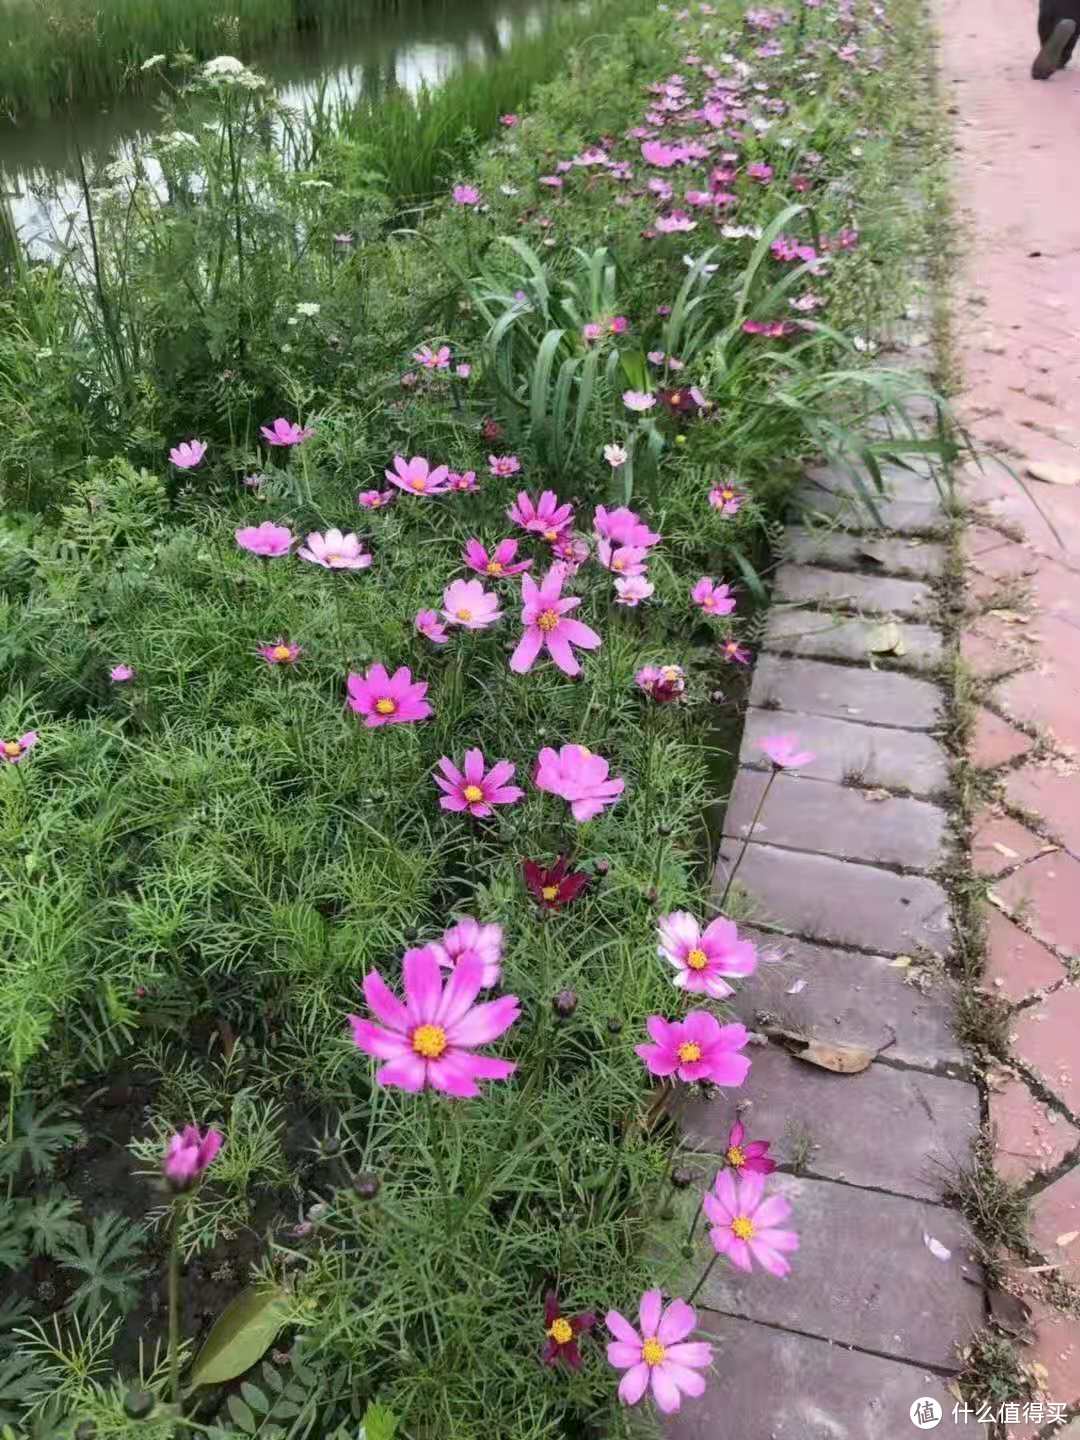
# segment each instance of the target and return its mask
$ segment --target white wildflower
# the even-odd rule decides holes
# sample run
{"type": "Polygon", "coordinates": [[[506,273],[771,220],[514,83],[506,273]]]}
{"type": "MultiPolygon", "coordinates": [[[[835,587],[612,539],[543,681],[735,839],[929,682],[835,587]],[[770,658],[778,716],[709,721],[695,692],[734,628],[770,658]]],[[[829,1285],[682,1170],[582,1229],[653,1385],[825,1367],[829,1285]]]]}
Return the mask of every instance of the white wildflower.
{"type": "Polygon", "coordinates": [[[297,315],[307,317],[312,317],[318,315],[321,309],[321,305],[316,302],[298,302],[295,307],[297,315]]]}
{"type": "Polygon", "coordinates": [[[167,58],[165,53],[156,54],[143,61],[140,67],[141,71],[147,71],[164,62],[167,58]]]}

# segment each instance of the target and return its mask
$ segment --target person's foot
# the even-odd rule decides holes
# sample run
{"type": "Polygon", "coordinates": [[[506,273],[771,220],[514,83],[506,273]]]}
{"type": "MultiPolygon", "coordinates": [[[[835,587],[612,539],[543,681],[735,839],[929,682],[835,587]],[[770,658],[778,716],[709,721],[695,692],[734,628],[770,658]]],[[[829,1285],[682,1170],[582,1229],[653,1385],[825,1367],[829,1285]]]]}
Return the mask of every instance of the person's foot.
{"type": "Polygon", "coordinates": [[[1059,20],[1034,61],[1031,73],[1033,78],[1039,80],[1048,80],[1062,65],[1062,54],[1076,31],[1077,27],[1075,20],[1063,19],[1059,20]]]}

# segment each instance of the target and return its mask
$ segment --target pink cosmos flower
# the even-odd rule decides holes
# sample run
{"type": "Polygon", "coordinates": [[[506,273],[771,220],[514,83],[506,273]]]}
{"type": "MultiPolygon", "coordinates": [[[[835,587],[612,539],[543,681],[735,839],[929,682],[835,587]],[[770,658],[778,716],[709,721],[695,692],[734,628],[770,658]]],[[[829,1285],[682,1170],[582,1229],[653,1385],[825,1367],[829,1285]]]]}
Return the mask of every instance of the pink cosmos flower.
{"type": "Polygon", "coordinates": [[[676,210],[666,216],[661,216],[656,219],[655,224],[657,231],[661,233],[683,233],[693,231],[698,224],[685,211],[676,210]]]}
{"type": "Polygon", "coordinates": [[[258,647],[258,653],[270,665],[291,664],[295,663],[303,648],[280,637],[274,643],[258,647]]]}
{"type": "Polygon", "coordinates": [[[169,461],[179,469],[190,469],[198,465],[208,449],[206,443],[193,439],[191,442],[183,442],[169,451],[169,461]]]}
{"type": "Polygon", "coordinates": [[[425,698],[428,688],[428,682],[413,681],[410,669],[404,666],[399,667],[391,677],[381,662],[371,665],[364,675],[350,673],[347,680],[348,704],[353,711],[365,717],[365,726],[372,728],[387,724],[410,723],[426,719],[434,712],[425,698]]]}
{"type": "Polygon", "coordinates": [[[761,184],[768,184],[773,178],[773,168],[764,162],[755,162],[748,165],[746,171],[747,177],[761,184]]]}
{"type": "Polygon", "coordinates": [[[697,1372],[711,1365],[713,1352],[711,1343],[687,1341],[697,1324],[696,1310],[683,1300],[676,1297],[663,1309],[661,1290],[655,1289],[642,1294],[639,1309],[640,1334],[617,1310],[607,1312],[605,1323],[615,1340],[607,1345],[607,1359],[613,1368],[625,1371],[618,1389],[619,1400],[626,1405],[638,1404],[649,1388],[658,1409],[667,1414],[679,1411],[683,1394],[697,1399],[706,1389],[705,1377],[697,1372]]]}
{"type": "Polygon", "coordinates": [[[647,693],[658,703],[669,703],[676,700],[684,693],[686,686],[686,675],[682,667],[672,664],[657,667],[651,665],[643,667],[636,672],[634,679],[636,685],[647,693]]]}
{"type": "Polygon", "coordinates": [[[520,123],[520,117],[515,113],[505,113],[499,117],[499,123],[507,128],[512,128],[516,126],[520,123]]]}
{"type": "Polygon", "coordinates": [[[736,602],[727,584],[714,582],[710,577],[701,577],[691,590],[691,599],[707,614],[721,616],[729,614],[735,610],[736,602]]]}
{"type": "Polygon", "coordinates": [[[740,1086],[750,1070],[750,1058],[738,1053],[748,1042],[748,1032],[741,1023],[721,1025],[715,1016],[704,1010],[692,1010],[681,1021],[669,1022],[659,1015],[650,1016],[645,1025],[654,1043],[635,1045],[635,1051],[653,1075],[664,1077],[674,1075],[686,1082],[705,1080],[720,1086],[740,1086]]]}
{"type": "Polygon", "coordinates": [[[518,542],[512,538],[500,541],[490,553],[485,548],[478,539],[471,538],[467,541],[463,556],[464,564],[477,573],[497,578],[519,574],[530,568],[533,562],[530,558],[516,563],[514,559],[518,549],[518,542]]]}
{"type": "Polygon", "coordinates": [[[583,338],[586,343],[592,343],[600,339],[604,333],[604,327],[598,322],[587,322],[582,329],[582,334],[583,338]]]}
{"type": "Polygon", "coordinates": [[[0,760],[9,764],[17,764],[25,757],[26,753],[35,746],[39,738],[38,731],[28,731],[16,740],[7,741],[0,743],[0,760]]]}
{"type": "Polygon", "coordinates": [[[627,409],[639,413],[643,413],[653,408],[657,404],[655,395],[629,389],[623,392],[622,399],[627,409]]]}
{"type": "Polygon", "coordinates": [[[582,746],[573,743],[564,745],[557,751],[551,747],[544,747],[539,753],[534,782],[539,790],[557,795],[570,803],[572,816],[579,823],[583,823],[601,814],[604,808],[615,804],[625,788],[625,782],[622,778],[609,779],[609,762],[582,746]]]}
{"type": "Polygon", "coordinates": [[[316,532],[308,533],[306,544],[298,550],[299,557],[309,562],[331,570],[354,570],[365,569],[371,566],[373,559],[372,555],[364,550],[363,545],[355,533],[344,534],[337,528],[326,531],[325,535],[316,532]]]}
{"type": "Polygon", "coordinates": [[[204,1136],[195,1125],[189,1125],[169,1139],[163,1159],[163,1173],[171,1188],[176,1192],[184,1191],[200,1180],[223,1146],[223,1137],[215,1128],[209,1128],[204,1136]]]}
{"type": "Polygon", "coordinates": [[[479,960],[482,968],[481,988],[489,988],[497,983],[500,977],[503,946],[503,927],[497,924],[483,924],[470,917],[463,917],[457,924],[445,931],[440,941],[433,942],[429,948],[434,951],[441,968],[452,970],[465,959],[479,960]]]}
{"type": "Polygon", "coordinates": [[[466,811],[475,818],[485,818],[493,814],[493,806],[515,804],[525,793],[520,787],[506,783],[514,776],[516,766],[506,760],[497,761],[485,774],[485,758],[479,747],[466,750],[463,770],[459,770],[448,757],[444,756],[437,763],[443,775],[435,774],[433,778],[444,793],[439,802],[441,808],[455,812],[466,811]]]}
{"type": "Polygon", "coordinates": [[[602,566],[619,575],[628,576],[640,576],[646,572],[648,553],[646,548],[631,546],[614,546],[610,540],[601,539],[597,546],[597,559],[602,566]]]}
{"type": "Polygon", "coordinates": [[[749,941],[739,939],[735,923],[723,917],[717,917],[703,931],[695,918],[687,912],[677,911],[661,917],[658,922],[659,941],[658,955],[675,966],[674,985],[690,993],[703,993],[714,999],[723,999],[734,992],[723,976],[743,977],[754,972],[758,959],[755,946],[749,941]]]}
{"type": "Polygon", "coordinates": [[[745,502],[746,497],[738,492],[732,487],[726,484],[712,488],[708,496],[710,505],[724,515],[732,515],[738,512],[745,502]]]}
{"type": "Polygon", "coordinates": [[[589,543],[585,538],[570,531],[562,531],[558,540],[552,543],[552,552],[557,559],[564,563],[567,576],[572,576],[589,557],[590,551],[589,543]]]}
{"type": "Polygon", "coordinates": [[[446,587],[443,598],[445,604],[441,614],[448,624],[461,626],[471,630],[486,629],[502,617],[498,597],[493,593],[485,591],[481,582],[477,580],[456,580],[446,587]]]}
{"type": "Polygon", "coordinates": [[[635,512],[626,507],[619,507],[610,511],[601,505],[596,507],[593,524],[598,536],[618,546],[630,546],[648,549],[661,540],[659,532],[652,532],[635,512]]]}
{"type": "Polygon", "coordinates": [[[626,463],[628,456],[626,449],[618,444],[611,443],[604,446],[603,450],[604,458],[614,470],[626,463]]]}
{"type": "Polygon", "coordinates": [[[726,1256],[736,1268],[750,1273],[753,1260],[776,1277],[782,1278],[790,1274],[790,1265],[783,1256],[800,1248],[797,1232],[775,1228],[791,1214],[790,1203],[781,1194],[764,1198],[765,1174],[752,1172],[737,1180],[730,1170],[724,1169],[717,1175],[713,1191],[706,1192],[702,1203],[707,1218],[712,1222],[709,1237],[716,1251],[726,1256]]]}
{"type": "Polygon", "coordinates": [[[562,533],[572,525],[574,516],[572,505],[565,503],[561,505],[554,491],[544,490],[537,503],[525,492],[520,492],[507,512],[508,518],[529,532],[538,534],[551,543],[558,541],[562,533]]]}
{"type": "Polygon", "coordinates": [[[729,1132],[724,1157],[724,1164],[740,1175],[748,1173],[756,1173],[766,1176],[774,1172],[777,1167],[776,1162],[768,1156],[771,1141],[756,1141],[746,1142],[745,1137],[745,1126],[737,1119],[729,1132]]]}
{"type": "Polygon", "coordinates": [[[448,643],[449,636],[446,628],[439,619],[437,612],[433,610],[422,610],[415,615],[414,624],[419,633],[436,645],[442,645],[448,643]]]}
{"type": "Polygon", "coordinates": [[[799,749],[798,737],[791,733],[764,737],[757,742],[757,748],[764,752],[777,769],[795,769],[811,763],[815,757],[814,753],[799,749]]]}
{"type": "Polygon", "coordinates": [[[444,370],[449,368],[451,363],[451,351],[448,345],[441,346],[436,350],[427,345],[422,345],[414,353],[412,358],[425,369],[434,370],[444,370]]]}
{"type": "Polygon", "coordinates": [[[290,447],[298,445],[309,439],[314,432],[312,428],[304,428],[279,416],[271,426],[260,426],[261,433],[271,447],[290,447]]]}
{"type": "Polygon", "coordinates": [[[483,984],[484,963],[476,956],[462,958],[442,985],[438,958],[431,947],[408,951],[403,960],[404,1002],[394,995],[378,973],[372,970],[364,978],[363,987],[368,1006],[380,1024],[352,1015],[348,1017],[356,1046],[383,1062],[375,1077],[381,1086],[394,1086],[414,1093],[430,1087],[457,1098],[471,1098],[480,1094],[476,1081],[507,1079],[517,1068],[513,1062],[473,1053],[475,1048],[499,1037],[516,1021],[520,1013],[520,1000],[512,994],[483,1004],[473,1004],[483,984]]]}
{"type": "Polygon", "coordinates": [[[459,362],[455,368],[455,374],[457,378],[465,380],[471,376],[472,370],[471,364],[467,362],[459,362]]]}
{"type": "Polygon", "coordinates": [[[631,577],[615,579],[614,586],[616,592],[615,603],[628,607],[633,608],[651,597],[656,587],[645,578],[643,574],[638,574],[631,577]]]}
{"type": "Polygon", "coordinates": [[[461,473],[450,471],[449,476],[449,490],[457,492],[475,492],[479,488],[475,471],[469,470],[461,473]]]}
{"type": "Polygon", "coordinates": [[[258,527],[252,526],[238,528],[234,533],[238,545],[249,552],[265,558],[273,558],[288,554],[294,538],[288,527],[277,525],[269,521],[264,521],[258,527]]]}
{"type": "Polygon", "coordinates": [[[626,333],[629,328],[629,320],[624,316],[620,315],[612,316],[608,323],[608,328],[610,333],[614,335],[618,335],[626,333]]]}
{"type": "Polygon", "coordinates": [[[394,491],[382,491],[371,489],[358,494],[356,503],[363,508],[373,510],[384,508],[393,502],[396,496],[394,491]]]}
{"type": "Polygon", "coordinates": [[[109,679],[115,683],[124,683],[132,680],[134,676],[134,670],[131,666],[121,663],[112,667],[109,672],[109,679]]]}
{"type": "Polygon", "coordinates": [[[458,184],[453,187],[452,196],[455,203],[464,207],[476,206],[480,200],[480,193],[474,186],[466,184],[458,184]]]}
{"type": "Polygon", "coordinates": [[[522,621],[524,632],[509,662],[513,673],[522,674],[528,672],[544,648],[563,674],[574,676],[580,673],[581,667],[573,652],[572,646],[590,650],[601,646],[601,637],[581,621],[568,617],[568,612],[581,604],[580,597],[561,595],[566,569],[558,563],[551,567],[539,585],[527,574],[522,576],[522,621]]]}
{"type": "Polygon", "coordinates": [[[385,477],[394,485],[412,494],[421,495],[439,494],[447,490],[449,473],[447,465],[442,465],[432,468],[426,457],[416,456],[409,460],[397,454],[393,459],[394,470],[384,470],[385,477]]]}
{"type": "Polygon", "coordinates": [[[520,461],[516,455],[497,456],[492,454],[488,456],[489,473],[496,477],[507,477],[518,473],[521,468],[520,461]]]}
{"type": "Polygon", "coordinates": [[[563,188],[564,182],[561,176],[555,175],[544,175],[539,177],[538,182],[539,184],[552,189],[559,189],[563,188]]]}

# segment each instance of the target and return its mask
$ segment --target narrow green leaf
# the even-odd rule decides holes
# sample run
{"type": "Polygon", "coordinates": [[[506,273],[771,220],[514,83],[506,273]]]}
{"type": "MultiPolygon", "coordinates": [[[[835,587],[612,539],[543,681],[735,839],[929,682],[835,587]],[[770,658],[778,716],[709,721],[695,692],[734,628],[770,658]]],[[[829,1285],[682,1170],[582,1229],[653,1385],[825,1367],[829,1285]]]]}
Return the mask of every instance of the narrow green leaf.
{"type": "Polygon", "coordinates": [[[274,1286],[252,1286],[244,1290],[231,1301],[215,1322],[194,1363],[191,1374],[192,1386],[223,1383],[244,1373],[263,1356],[284,1324],[288,1311],[288,1300],[284,1291],[274,1286]]]}

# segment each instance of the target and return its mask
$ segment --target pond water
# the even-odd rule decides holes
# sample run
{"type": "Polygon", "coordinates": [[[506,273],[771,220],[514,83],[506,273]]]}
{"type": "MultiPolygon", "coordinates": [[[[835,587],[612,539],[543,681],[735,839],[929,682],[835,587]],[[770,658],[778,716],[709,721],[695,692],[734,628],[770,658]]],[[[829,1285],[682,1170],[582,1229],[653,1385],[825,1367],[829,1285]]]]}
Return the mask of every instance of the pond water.
{"type": "MultiPolygon", "coordinates": [[[[393,11],[358,15],[353,27],[337,22],[327,31],[297,31],[275,44],[273,49],[240,56],[272,80],[285,102],[300,109],[323,90],[328,99],[384,94],[398,89],[416,93],[423,85],[434,86],[462,63],[483,64],[497,59],[516,38],[541,34],[549,18],[566,7],[566,0],[416,0],[393,11]]],[[[152,134],[158,122],[153,98],[121,95],[104,105],[76,108],[17,126],[0,123],[0,197],[8,203],[19,233],[32,250],[49,244],[80,209],[81,201],[75,181],[75,145],[81,148],[92,171],[93,160],[115,157],[127,144],[152,134]]]]}

